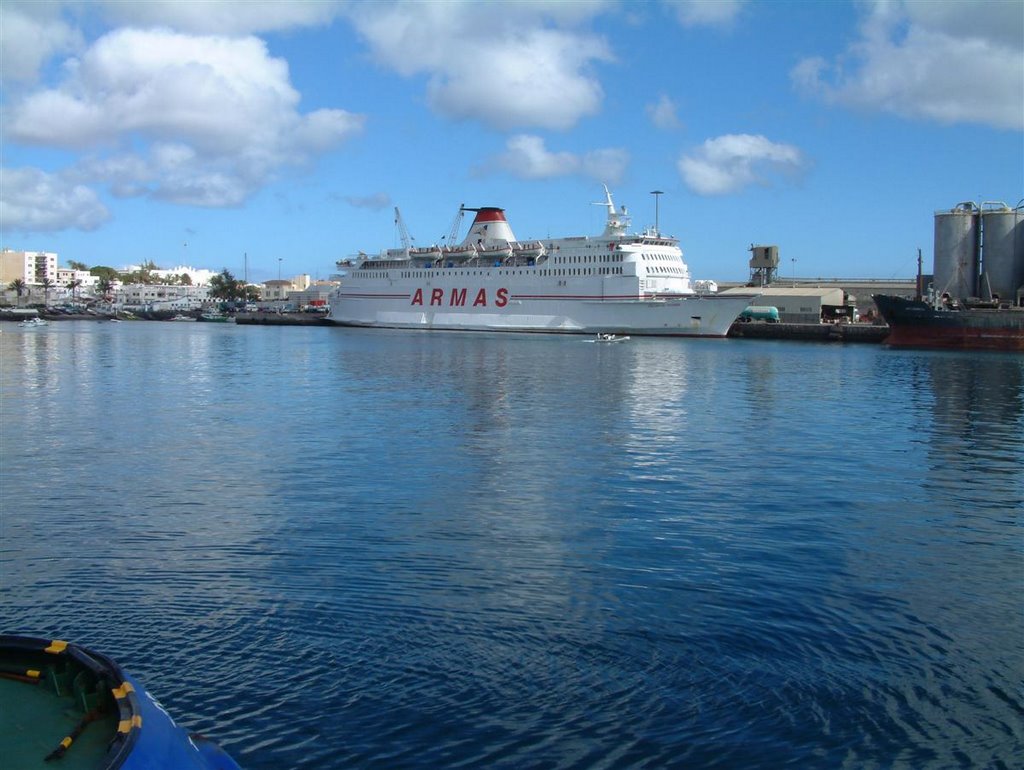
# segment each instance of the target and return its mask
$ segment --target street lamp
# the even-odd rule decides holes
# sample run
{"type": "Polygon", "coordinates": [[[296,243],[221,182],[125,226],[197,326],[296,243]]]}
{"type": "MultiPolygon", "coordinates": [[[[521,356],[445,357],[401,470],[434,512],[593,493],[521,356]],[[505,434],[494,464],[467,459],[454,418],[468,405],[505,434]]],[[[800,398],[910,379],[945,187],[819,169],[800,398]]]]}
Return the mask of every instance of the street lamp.
{"type": "Polygon", "coordinates": [[[660,195],[664,194],[663,191],[656,190],[649,193],[655,196],[656,204],[656,213],[655,234],[660,236],[659,221],[659,207],[660,195]]]}
{"type": "Polygon", "coordinates": [[[280,282],[281,278],[281,266],[282,258],[278,258],[279,267],[278,272],[278,279],[280,282]]]}

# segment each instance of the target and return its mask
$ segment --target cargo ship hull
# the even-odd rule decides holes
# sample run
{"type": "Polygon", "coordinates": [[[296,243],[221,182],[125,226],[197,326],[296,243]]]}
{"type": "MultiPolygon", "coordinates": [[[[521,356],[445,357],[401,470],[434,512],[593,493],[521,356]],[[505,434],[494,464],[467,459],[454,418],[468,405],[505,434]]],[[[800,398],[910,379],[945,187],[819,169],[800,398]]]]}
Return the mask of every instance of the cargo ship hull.
{"type": "Polygon", "coordinates": [[[980,308],[974,307],[936,308],[923,301],[887,295],[873,295],[875,303],[890,329],[884,344],[894,347],[917,347],[946,349],[1024,351],[1024,308],[980,308]]]}

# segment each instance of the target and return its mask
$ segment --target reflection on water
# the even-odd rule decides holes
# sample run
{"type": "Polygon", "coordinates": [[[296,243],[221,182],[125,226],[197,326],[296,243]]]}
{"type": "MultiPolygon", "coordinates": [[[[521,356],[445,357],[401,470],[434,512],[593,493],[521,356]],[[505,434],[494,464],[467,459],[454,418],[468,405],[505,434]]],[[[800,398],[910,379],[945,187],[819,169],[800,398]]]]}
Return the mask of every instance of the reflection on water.
{"type": "Polygon", "coordinates": [[[77,639],[112,653],[144,679],[185,724],[215,736],[248,767],[451,767],[1018,766],[1022,763],[1019,516],[1024,510],[1024,360],[1014,357],[898,352],[871,346],[793,345],[757,341],[643,340],[608,347],[573,338],[147,323],[109,325],[66,322],[29,335],[4,328],[0,351],[2,444],[0,625],[6,630],[77,639]]]}

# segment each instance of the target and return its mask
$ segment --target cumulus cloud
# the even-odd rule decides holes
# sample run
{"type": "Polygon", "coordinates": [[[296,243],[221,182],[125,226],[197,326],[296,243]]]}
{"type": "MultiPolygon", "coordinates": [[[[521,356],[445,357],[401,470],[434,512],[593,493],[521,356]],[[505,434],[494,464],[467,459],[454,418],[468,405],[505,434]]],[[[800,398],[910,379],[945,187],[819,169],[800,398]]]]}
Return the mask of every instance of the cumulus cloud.
{"type": "Polygon", "coordinates": [[[0,169],[0,222],[3,232],[53,232],[67,229],[94,230],[110,218],[110,214],[95,192],[87,187],[57,175],[48,174],[40,170],[28,168],[10,169],[0,169]]]}
{"type": "Polygon", "coordinates": [[[139,27],[169,27],[178,31],[203,34],[244,35],[328,24],[339,12],[343,4],[338,0],[258,0],[186,0],[147,0],[143,2],[125,2],[121,0],[105,0],[101,3],[104,16],[113,23],[139,27]]]}
{"type": "MultiPolygon", "coordinates": [[[[150,0],[144,2],[125,2],[121,0],[91,0],[88,10],[113,26],[126,26],[138,28],[167,28],[186,33],[239,36],[328,24],[338,16],[343,5],[342,0],[246,0],[242,2],[235,0],[150,0]]],[[[7,83],[35,81],[42,65],[55,55],[84,49],[82,33],[64,18],[76,10],[76,3],[33,0],[5,0],[0,6],[0,78],[7,83]]]]}
{"type": "Polygon", "coordinates": [[[678,169],[684,181],[691,190],[703,195],[721,195],[735,192],[754,184],[767,184],[769,175],[781,173],[790,174],[798,171],[804,166],[804,159],[800,151],[794,146],[772,142],[761,135],[738,134],[721,136],[707,141],[690,153],[682,156],[678,162],[678,169]]]}
{"type": "Polygon", "coordinates": [[[299,95],[290,84],[287,62],[271,57],[259,39],[185,35],[164,30],[141,30],[124,28],[100,38],[81,58],[66,63],[67,77],[58,87],[39,91],[11,106],[6,117],[8,139],[25,144],[91,151],[95,155],[78,169],[78,174],[115,185],[119,194],[145,193],[161,199],[202,206],[236,206],[286,166],[303,164],[362,130],[364,118],[341,110],[324,109],[301,115],[298,111],[299,95]]]}
{"type": "Polygon", "coordinates": [[[717,26],[721,27],[731,25],[742,9],[743,0],[665,0],[666,4],[673,9],[680,24],[686,27],[709,26],[717,26]]]}
{"type": "Polygon", "coordinates": [[[41,66],[54,55],[79,48],[83,43],[80,33],[61,19],[59,6],[51,3],[32,2],[22,3],[6,0],[0,7],[0,79],[6,84],[32,82],[36,80],[41,66]]]}
{"type": "Polygon", "coordinates": [[[980,123],[1003,129],[1024,130],[1024,6],[1018,2],[947,2],[937,3],[881,2],[867,7],[858,39],[844,55],[831,62],[821,57],[809,57],[800,61],[791,72],[792,83],[800,90],[834,104],[865,109],[886,111],[908,118],[932,120],[943,123],[980,123]]]}
{"type": "Polygon", "coordinates": [[[564,176],[581,175],[612,184],[621,181],[630,157],[625,150],[616,148],[605,148],[580,155],[568,152],[554,152],[547,150],[543,138],[530,135],[518,135],[510,138],[506,144],[506,151],[496,159],[495,166],[518,177],[526,179],[545,179],[564,176]]]}
{"type": "Polygon", "coordinates": [[[434,111],[455,119],[474,119],[501,130],[532,127],[566,129],[599,110],[604,92],[591,69],[595,63],[613,59],[604,39],[574,28],[603,7],[597,3],[541,2],[502,4],[448,2],[444,3],[398,2],[356,3],[348,8],[349,17],[382,65],[404,76],[428,75],[427,98],[434,111]]]}
{"type": "Polygon", "coordinates": [[[672,100],[667,96],[662,94],[657,102],[653,104],[648,104],[645,109],[648,117],[655,126],[661,129],[668,130],[679,128],[682,124],[677,115],[676,106],[672,100]]]}

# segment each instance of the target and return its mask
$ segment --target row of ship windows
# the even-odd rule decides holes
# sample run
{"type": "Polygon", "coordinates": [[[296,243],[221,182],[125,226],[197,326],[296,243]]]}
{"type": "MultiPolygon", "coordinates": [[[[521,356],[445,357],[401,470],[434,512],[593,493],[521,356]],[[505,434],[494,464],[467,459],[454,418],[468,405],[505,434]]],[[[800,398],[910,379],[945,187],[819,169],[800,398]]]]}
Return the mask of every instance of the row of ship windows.
{"type": "MultiPolygon", "coordinates": [[[[606,267],[604,268],[573,268],[551,269],[506,269],[498,270],[494,273],[499,276],[518,275],[549,276],[584,275],[622,275],[622,267],[606,267]]],[[[482,275],[490,277],[493,271],[477,270],[447,270],[440,274],[444,276],[482,275]]],[[[400,278],[418,278],[437,277],[438,271],[404,271],[400,274],[400,278]]],[[[359,275],[374,278],[389,278],[387,273],[363,273],[359,275]]]]}
{"type": "Polygon", "coordinates": [[[550,261],[557,264],[574,264],[599,262],[608,263],[616,262],[620,263],[624,260],[621,254],[610,253],[597,255],[563,257],[559,256],[553,257],[550,261]]]}

